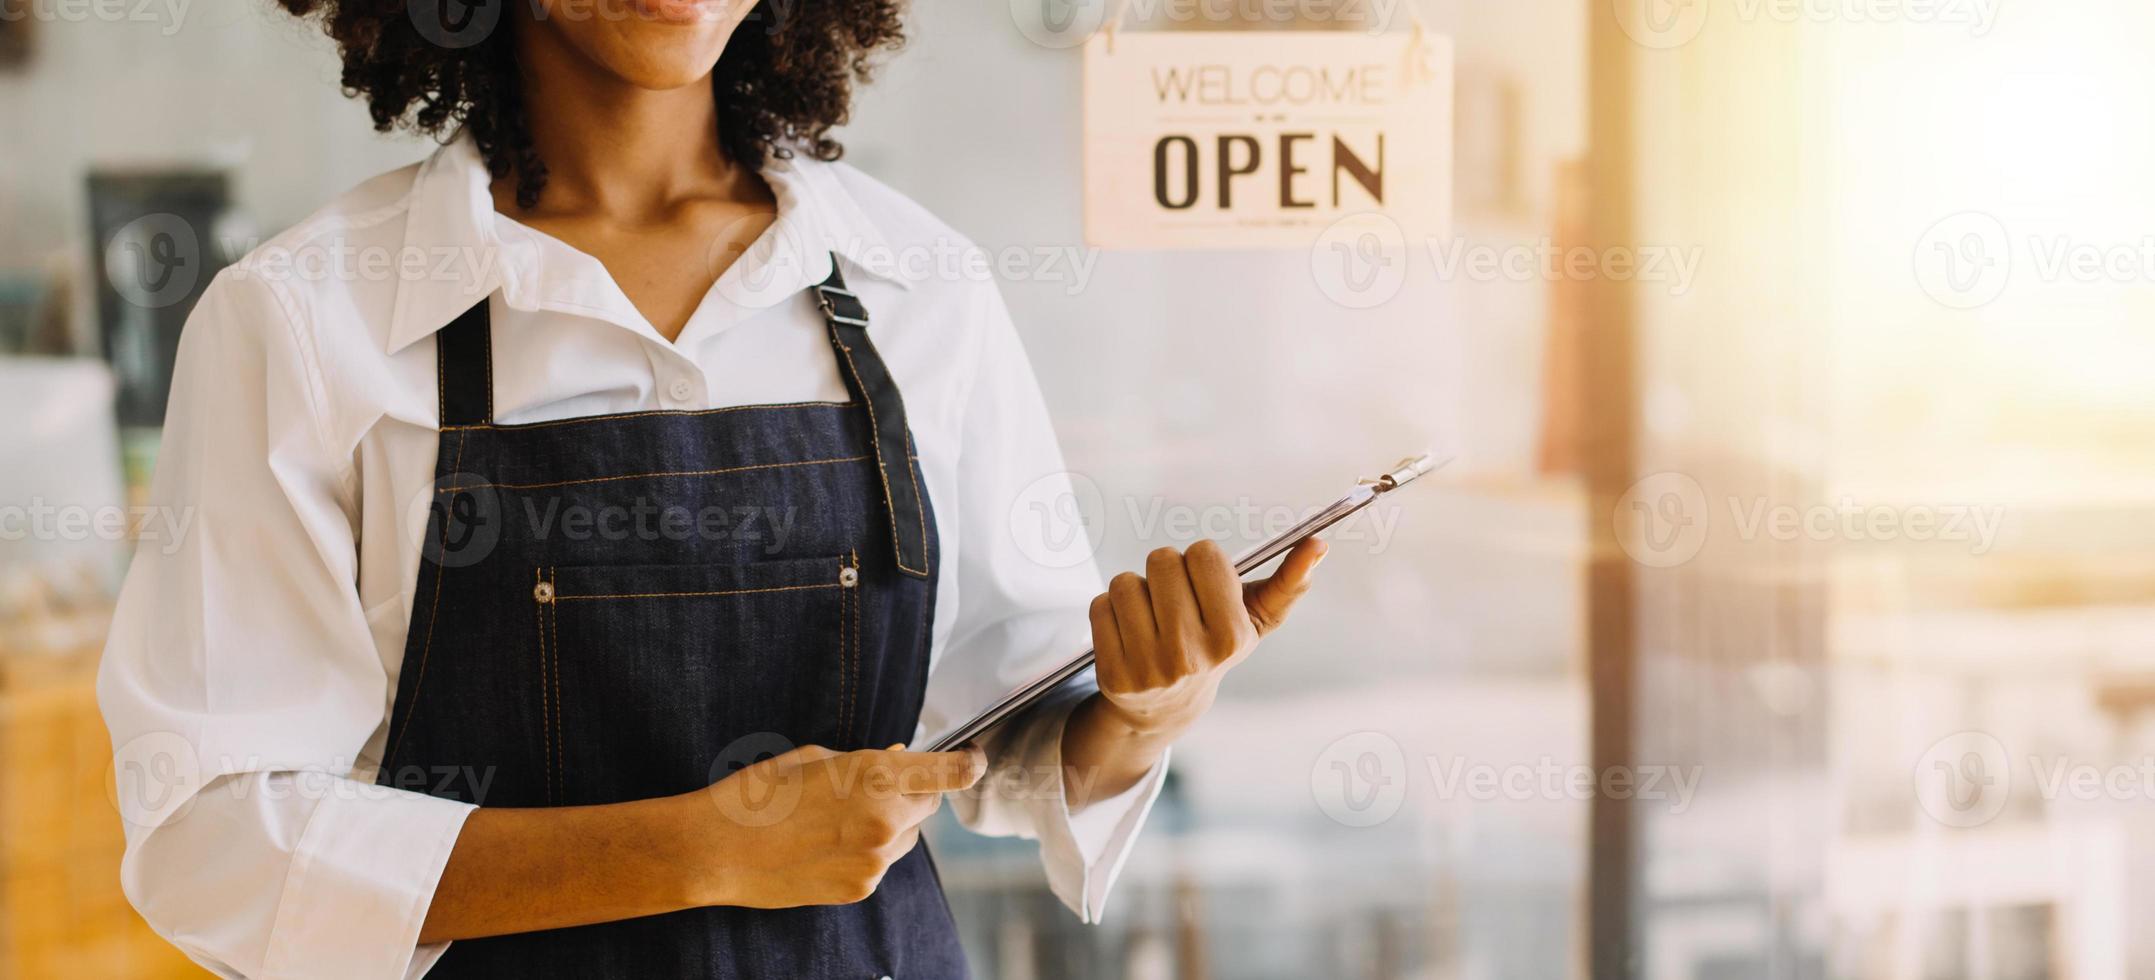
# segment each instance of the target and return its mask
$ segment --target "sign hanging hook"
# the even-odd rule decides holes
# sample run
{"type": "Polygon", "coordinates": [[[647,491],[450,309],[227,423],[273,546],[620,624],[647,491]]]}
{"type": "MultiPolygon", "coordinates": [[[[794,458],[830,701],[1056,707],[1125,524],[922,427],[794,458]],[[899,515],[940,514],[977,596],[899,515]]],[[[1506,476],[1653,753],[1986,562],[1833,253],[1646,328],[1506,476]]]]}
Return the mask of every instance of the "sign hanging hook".
{"type": "Polygon", "coordinates": [[[1431,63],[1431,47],[1428,42],[1425,23],[1415,7],[1409,5],[1410,31],[1406,54],[1406,77],[1410,84],[1419,84],[1434,79],[1437,73],[1431,63]]]}
{"type": "Polygon", "coordinates": [[[1114,54],[1116,35],[1125,12],[1126,0],[1106,0],[1108,7],[1106,11],[1101,31],[1105,44],[1106,54],[1114,54]]]}

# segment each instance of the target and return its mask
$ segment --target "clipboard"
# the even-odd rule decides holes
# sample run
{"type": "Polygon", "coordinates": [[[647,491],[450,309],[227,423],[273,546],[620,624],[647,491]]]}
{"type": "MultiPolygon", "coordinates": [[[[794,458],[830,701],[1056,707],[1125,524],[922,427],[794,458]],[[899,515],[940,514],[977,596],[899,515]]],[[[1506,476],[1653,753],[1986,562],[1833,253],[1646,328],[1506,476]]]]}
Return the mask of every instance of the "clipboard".
{"type": "MultiPolygon", "coordinates": [[[[1348,493],[1295,526],[1245,552],[1234,561],[1238,575],[1248,575],[1305,540],[1353,516],[1383,496],[1436,469],[1440,463],[1427,453],[1405,459],[1377,478],[1360,480],[1348,493]]],[[[933,738],[924,751],[935,752],[952,751],[1038,703],[1093,668],[1096,651],[1088,649],[1039,678],[1007,694],[954,729],[933,738]]]]}

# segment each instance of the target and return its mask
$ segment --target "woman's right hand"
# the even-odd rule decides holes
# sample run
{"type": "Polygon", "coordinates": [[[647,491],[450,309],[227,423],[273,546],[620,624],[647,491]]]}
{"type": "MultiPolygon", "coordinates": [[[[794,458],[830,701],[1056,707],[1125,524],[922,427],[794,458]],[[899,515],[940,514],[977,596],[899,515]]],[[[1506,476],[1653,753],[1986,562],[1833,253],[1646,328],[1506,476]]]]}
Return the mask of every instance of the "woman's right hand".
{"type": "Polygon", "coordinates": [[[915,753],[898,749],[842,753],[808,745],[745,767],[681,801],[701,814],[693,818],[701,846],[692,860],[693,904],[773,908],[853,903],[872,895],[890,866],[914,848],[921,824],[936,811],[943,794],[972,787],[986,771],[985,757],[976,749],[942,753],[915,753]]]}

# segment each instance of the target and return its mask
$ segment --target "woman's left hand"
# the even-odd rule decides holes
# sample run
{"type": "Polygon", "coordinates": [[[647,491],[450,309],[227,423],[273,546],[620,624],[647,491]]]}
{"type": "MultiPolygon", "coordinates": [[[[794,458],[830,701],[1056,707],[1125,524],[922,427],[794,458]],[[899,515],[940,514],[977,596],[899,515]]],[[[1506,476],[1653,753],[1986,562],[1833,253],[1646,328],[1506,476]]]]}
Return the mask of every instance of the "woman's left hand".
{"type": "Polygon", "coordinates": [[[1291,608],[1310,588],[1314,570],[1326,552],[1326,544],[1312,537],[1289,552],[1273,576],[1245,586],[1225,552],[1211,541],[1201,541],[1184,552],[1164,547],[1149,554],[1145,576],[1125,572],[1111,580],[1109,591],[1094,600],[1090,612],[1103,707],[1133,733],[1171,738],[1186,730],[1208,709],[1225,674],[1284,622],[1291,608]]]}

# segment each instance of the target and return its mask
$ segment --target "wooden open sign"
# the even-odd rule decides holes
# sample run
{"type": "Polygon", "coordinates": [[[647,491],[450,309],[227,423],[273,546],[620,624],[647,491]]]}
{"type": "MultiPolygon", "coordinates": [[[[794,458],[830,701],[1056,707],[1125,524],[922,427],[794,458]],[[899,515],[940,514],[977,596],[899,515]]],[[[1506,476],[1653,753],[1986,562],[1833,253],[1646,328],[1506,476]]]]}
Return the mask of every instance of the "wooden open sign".
{"type": "Polygon", "coordinates": [[[1314,32],[1128,32],[1091,39],[1085,51],[1085,176],[1087,241],[1106,248],[1308,247],[1330,225],[1352,215],[1385,214],[1409,234],[1444,235],[1449,228],[1451,167],[1451,50],[1448,40],[1437,36],[1314,32]]]}

